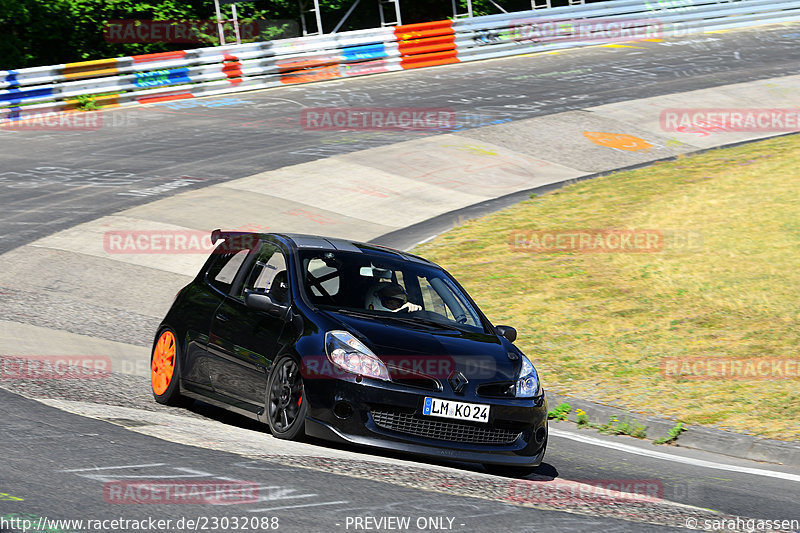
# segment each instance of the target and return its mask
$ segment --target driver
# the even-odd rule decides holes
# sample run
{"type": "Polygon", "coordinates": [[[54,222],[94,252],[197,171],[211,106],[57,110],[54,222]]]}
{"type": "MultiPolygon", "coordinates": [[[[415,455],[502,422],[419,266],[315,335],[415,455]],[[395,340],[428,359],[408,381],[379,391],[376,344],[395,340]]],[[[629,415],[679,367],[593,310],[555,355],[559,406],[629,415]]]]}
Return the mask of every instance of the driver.
{"type": "Polygon", "coordinates": [[[404,290],[399,284],[395,283],[380,282],[375,284],[368,290],[365,303],[366,308],[370,310],[374,310],[394,312],[404,311],[409,312],[420,311],[423,307],[408,301],[407,296],[404,290]]]}

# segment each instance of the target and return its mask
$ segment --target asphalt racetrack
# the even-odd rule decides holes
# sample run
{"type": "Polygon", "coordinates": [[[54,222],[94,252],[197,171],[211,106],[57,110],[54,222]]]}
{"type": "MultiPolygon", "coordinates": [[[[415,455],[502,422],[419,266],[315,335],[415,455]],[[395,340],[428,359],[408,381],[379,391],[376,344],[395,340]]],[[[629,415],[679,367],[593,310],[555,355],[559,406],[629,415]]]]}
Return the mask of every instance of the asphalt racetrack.
{"type": "Polygon", "coordinates": [[[406,133],[384,132],[326,132],[302,128],[301,110],[313,107],[344,107],[451,108],[459,114],[454,131],[622,101],[800,73],[800,35],[795,26],[780,26],[652,42],[637,42],[634,47],[614,45],[449,66],[230,95],[223,97],[174,101],[107,112],[103,127],[94,131],[0,131],[0,186],[5,185],[0,203],[0,253],[62,229],[180,191],[334,155],[400,142],[436,132],[406,133]]]}
{"type": "MultiPolygon", "coordinates": [[[[205,530],[354,531],[660,531],[691,527],[720,531],[728,518],[799,519],[800,483],[798,468],[759,463],[689,449],[654,447],[651,443],[578,431],[573,425],[554,423],[544,465],[524,481],[488,475],[478,466],[429,461],[316,442],[284,444],[271,438],[256,424],[199,403],[187,410],[164,408],[153,403],[146,377],[117,374],[99,384],[0,383],[2,461],[0,465],[0,533],[23,531],[18,519],[173,520],[150,531],[204,530],[201,524],[187,525],[185,521],[229,517],[227,524],[205,530]],[[243,480],[258,488],[258,498],[220,504],[126,503],[114,498],[113,483],[156,479],[184,479],[220,482],[243,480]],[[655,498],[607,498],[587,496],[561,501],[543,491],[546,483],[563,482],[561,494],[574,494],[593,480],[633,480],[652,481],[655,498]],[[259,517],[258,528],[231,528],[232,517],[259,517]],[[387,517],[411,520],[403,530],[387,517]],[[22,396],[46,399],[47,405],[22,396]]],[[[300,119],[303,109],[320,107],[451,108],[457,113],[458,123],[441,134],[601,105],[800,73],[800,25],[782,25],[661,41],[589,48],[207,98],[183,100],[104,112],[104,127],[93,131],[0,131],[0,254],[67,228],[178,193],[300,163],[433,135],[440,132],[334,132],[305,129],[300,119]]],[[[68,330],[90,312],[76,306],[60,322],[53,318],[47,327],[68,330]]],[[[0,320],[29,323],[18,302],[0,309],[0,320]]],[[[147,346],[151,341],[150,323],[134,324],[131,344],[147,346]]],[[[86,525],[50,525],[50,531],[86,531],[86,525]]],[[[126,530],[118,524],[95,528],[104,531],[126,530]]],[[[748,530],[745,521],[729,530],[748,530]]]]}

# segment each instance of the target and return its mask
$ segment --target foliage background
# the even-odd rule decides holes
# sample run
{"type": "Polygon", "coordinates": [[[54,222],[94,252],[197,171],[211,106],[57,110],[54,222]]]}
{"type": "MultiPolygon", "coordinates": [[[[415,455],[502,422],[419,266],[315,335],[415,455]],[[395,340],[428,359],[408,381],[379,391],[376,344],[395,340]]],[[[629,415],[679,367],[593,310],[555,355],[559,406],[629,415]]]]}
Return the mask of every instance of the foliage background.
{"type": "MultiPolygon", "coordinates": [[[[214,0],[0,0],[0,70],[4,70],[200,47],[205,45],[180,43],[109,43],[104,38],[104,24],[110,20],[140,19],[145,20],[206,20],[214,18],[214,0]]],[[[296,21],[299,28],[300,12],[297,0],[271,0],[238,3],[237,8],[241,22],[278,19],[296,21]]],[[[452,0],[400,0],[403,23],[413,23],[440,20],[453,16],[452,0]]],[[[340,31],[378,27],[380,23],[377,0],[362,0],[340,31]]],[[[352,4],[354,0],[320,0],[325,33],[331,32],[352,4]]],[[[531,0],[494,0],[508,12],[531,9],[531,0]]],[[[473,0],[473,9],[476,16],[501,12],[488,0],[473,0]]],[[[223,16],[231,17],[231,5],[222,5],[223,16]]],[[[553,6],[566,5],[567,0],[553,0],[553,6]]],[[[216,36],[210,36],[208,46],[217,45],[216,36]]],[[[258,40],[281,36],[264,33],[258,40]]],[[[466,1],[459,0],[464,12],[466,1]]]]}

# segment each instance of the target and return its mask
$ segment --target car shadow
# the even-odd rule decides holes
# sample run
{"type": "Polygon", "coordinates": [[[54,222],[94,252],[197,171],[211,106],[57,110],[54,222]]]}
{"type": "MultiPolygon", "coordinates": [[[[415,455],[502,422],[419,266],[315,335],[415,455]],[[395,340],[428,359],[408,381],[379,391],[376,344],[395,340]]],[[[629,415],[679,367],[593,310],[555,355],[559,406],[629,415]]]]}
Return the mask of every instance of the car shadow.
{"type": "MultiPolygon", "coordinates": [[[[330,441],[312,437],[305,437],[302,442],[323,448],[356,453],[391,459],[445,467],[480,473],[488,473],[482,465],[474,463],[442,460],[402,452],[330,441]]],[[[187,409],[194,413],[225,424],[248,430],[260,432],[271,436],[266,425],[252,419],[212,405],[196,399],[187,409]]],[[[494,473],[489,474],[500,477],[523,479],[541,481],[549,481],[558,477],[558,470],[552,465],[544,461],[534,472],[523,475],[519,473],[515,475],[513,469],[502,474],[494,473]]]]}

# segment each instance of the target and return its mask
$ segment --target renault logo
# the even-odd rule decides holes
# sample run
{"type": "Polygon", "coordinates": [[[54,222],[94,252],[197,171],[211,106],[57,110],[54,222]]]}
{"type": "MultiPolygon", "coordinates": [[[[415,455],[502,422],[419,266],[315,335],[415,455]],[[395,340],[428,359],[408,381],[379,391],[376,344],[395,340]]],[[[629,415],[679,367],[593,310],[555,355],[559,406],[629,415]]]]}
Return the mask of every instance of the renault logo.
{"type": "Polygon", "coordinates": [[[462,372],[458,371],[452,373],[448,379],[448,380],[455,393],[462,393],[469,382],[462,372]]]}

